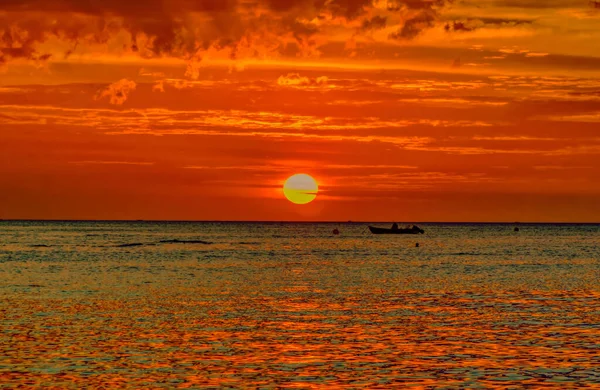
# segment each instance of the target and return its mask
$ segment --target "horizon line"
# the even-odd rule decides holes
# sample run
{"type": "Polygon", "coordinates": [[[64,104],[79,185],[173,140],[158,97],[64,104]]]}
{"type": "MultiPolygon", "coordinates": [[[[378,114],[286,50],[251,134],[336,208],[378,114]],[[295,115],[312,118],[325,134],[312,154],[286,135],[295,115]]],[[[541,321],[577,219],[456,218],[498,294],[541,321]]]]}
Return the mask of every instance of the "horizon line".
{"type": "Polygon", "coordinates": [[[158,219],[33,219],[25,218],[21,219],[17,218],[5,219],[0,218],[0,222],[94,222],[153,223],[250,223],[312,223],[316,224],[321,223],[325,224],[342,223],[346,224],[350,223],[359,224],[365,224],[369,223],[376,224],[395,223],[448,224],[577,224],[598,225],[600,222],[589,222],[573,221],[569,222],[561,221],[514,221],[510,222],[506,221],[405,221],[395,220],[381,221],[353,220],[329,220],[325,221],[311,220],[215,220],[191,220],[169,219],[162,220],[158,219]]]}

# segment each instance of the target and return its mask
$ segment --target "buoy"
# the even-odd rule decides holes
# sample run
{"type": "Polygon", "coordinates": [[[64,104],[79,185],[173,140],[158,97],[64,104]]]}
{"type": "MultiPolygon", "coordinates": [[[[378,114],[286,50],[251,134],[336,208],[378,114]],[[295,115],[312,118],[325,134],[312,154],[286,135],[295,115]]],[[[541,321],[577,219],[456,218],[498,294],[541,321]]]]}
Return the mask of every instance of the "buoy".
{"type": "Polygon", "coordinates": [[[339,233],[340,233],[338,229],[337,228],[333,230],[333,234],[335,235],[339,235],[339,233]]]}

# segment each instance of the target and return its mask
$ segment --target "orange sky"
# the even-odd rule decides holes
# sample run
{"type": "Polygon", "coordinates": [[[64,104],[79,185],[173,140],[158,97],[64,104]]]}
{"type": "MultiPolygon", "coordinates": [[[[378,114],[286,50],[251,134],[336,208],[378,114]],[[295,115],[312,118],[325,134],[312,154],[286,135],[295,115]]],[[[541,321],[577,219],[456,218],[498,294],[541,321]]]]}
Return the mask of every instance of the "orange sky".
{"type": "Polygon", "coordinates": [[[154,0],[135,2],[119,0],[2,0],[0,7],[0,219],[336,220],[459,221],[600,221],[600,3],[572,0],[223,0],[154,0]],[[321,184],[318,200],[302,207],[285,200],[280,186],[293,173],[310,173],[321,184]]]}

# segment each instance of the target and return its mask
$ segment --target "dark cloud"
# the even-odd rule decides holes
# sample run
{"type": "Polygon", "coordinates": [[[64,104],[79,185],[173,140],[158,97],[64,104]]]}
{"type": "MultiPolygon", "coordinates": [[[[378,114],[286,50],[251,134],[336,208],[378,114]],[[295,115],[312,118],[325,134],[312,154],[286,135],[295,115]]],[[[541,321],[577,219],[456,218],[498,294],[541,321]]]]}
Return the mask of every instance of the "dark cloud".
{"type": "Polygon", "coordinates": [[[452,22],[454,23],[450,24],[449,23],[445,25],[445,30],[448,31],[464,31],[469,32],[467,31],[471,31],[475,28],[467,27],[464,22],[452,22]]]}
{"type": "Polygon", "coordinates": [[[42,62],[47,60],[53,56],[49,53],[43,54],[36,53],[29,45],[24,47],[18,47],[14,48],[10,47],[0,47],[0,64],[4,64],[10,59],[15,59],[22,58],[42,62]]]}
{"type": "Polygon", "coordinates": [[[11,121],[16,121],[19,120],[15,118],[10,116],[6,115],[0,113],[0,119],[3,119],[11,121]]]}
{"type": "MultiPolygon", "coordinates": [[[[375,9],[374,0],[147,0],[143,2],[116,0],[2,0],[2,11],[0,15],[0,64],[12,58],[23,58],[41,61],[47,60],[53,53],[39,52],[39,46],[51,36],[72,43],[72,48],[60,54],[68,57],[76,50],[79,44],[90,43],[105,44],[121,31],[127,31],[132,39],[123,49],[145,58],[151,57],[170,56],[199,61],[203,51],[211,47],[231,49],[233,58],[243,55],[259,55],[251,44],[269,46],[269,50],[281,53],[290,52],[290,45],[295,45],[299,51],[318,45],[314,38],[331,19],[362,22],[361,32],[384,28],[390,19],[385,15],[372,15],[375,9]],[[317,20],[322,23],[311,22],[317,20]]],[[[438,17],[437,9],[450,0],[388,0],[387,11],[398,14],[403,21],[399,31],[390,37],[396,39],[412,39],[424,29],[433,26],[438,17]]]]}
{"type": "Polygon", "coordinates": [[[460,21],[454,21],[450,23],[446,23],[445,27],[444,27],[447,32],[469,32],[481,28],[491,26],[495,28],[508,27],[523,25],[532,24],[535,20],[523,19],[495,18],[479,18],[477,19],[468,19],[460,21]]]}
{"type": "Polygon", "coordinates": [[[487,25],[516,25],[531,24],[535,21],[532,19],[526,19],[504,18],[480,18],[476,20],[478,20],[487,25]]]}
{"type": "Polygon", "coordinates": [[[395,40],[404,40],[416,38],[422,31],[434,26],[439,18],[439,10],[448,3],[452,3],[454,0],[388,0],[387,9],[396,12],[402,12],[407,15],[401,27],[395,32],[388,37],[395,40]]]}
{"type": "MultiPolygon", "coordinates": [[[[348,19],[354,19],[363,14],[364,14],[366,8],[369,8],[373,6],[373,0],[334,0],[330,2],[328,6],[334,15],[335,16],[340,16],[344,17],[348,19]]],[[[329,2],[324,2],[325,5],[329,2]]]]}
{"type": "Polygon", "coordinates": [[[365,19],[362,24],[361,26],[361,30],[365,31],[376,30],[380,29],[385,28],[387,23],[387,18],[385,17],[379,16],[375,16],[370,19],[365,19]]]}
{"type": "Polygon", "coordinates": [[[210,12],[231,10],[238,2],[234,0],[174,0],[170,1],[160,0],[146,0],[142,2],[136,1],[104,0],[56,0],[52,1],[40,0],[2,0],[3,10],[12,11],[73,12],[93,15],[110,14],[130,17],[141,16],[161,15],[176,12],[177,10],[194,11],[206,11],[210,12]]]}
{"type": "Polygon", "coordinates": [[[318,13],[327,12],[331,13],[335,17],[342,17],[351,20],[365,14],[365,12],[373,7],[373,0],[266,0],[267,7],[276,12],[283,12],[294,11],[295,13],[314,12],[318,13]]]}
{"type": "Polygon", "coordinates": [[[408,39],[412,39],[419,35],[422,31],[426,29],[434,26],[436,19],[437,21],[436,13],[430,10],[426,11],[422,11],[415,16],[405,21],[401,29],[394,33],[390,34],[390,38],[398,40],[408,39]]]}
{"type": "Polygon", "coordinates": [[[387,5],[387,9],[393,11],[398,11],[403,9],[414,10],[430,10],[437,7],[441,7],[448,3],[453,1],[451,0],[388,0],[387,5]]]}
{"type": "Polygon", "coordinates": [[[569,95],[576,96],[595,96],[600,97],[600,90],[592,90],[594,91],[576,92],[569,92],[569,95]]]}

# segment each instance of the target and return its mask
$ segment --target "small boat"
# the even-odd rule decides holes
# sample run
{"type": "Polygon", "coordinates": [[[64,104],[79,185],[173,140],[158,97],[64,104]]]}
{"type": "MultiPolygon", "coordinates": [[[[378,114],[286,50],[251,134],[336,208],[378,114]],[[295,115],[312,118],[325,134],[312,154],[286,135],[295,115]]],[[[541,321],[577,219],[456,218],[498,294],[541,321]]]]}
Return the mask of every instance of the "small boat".
{"type": "Polygon", "coordinates": [[[368,226],[369,230],[374,234],[424,234],[424,230],[415,225],[410,228],[400,228],[396,229],[390,228],[383,228],[368,226]]]}

